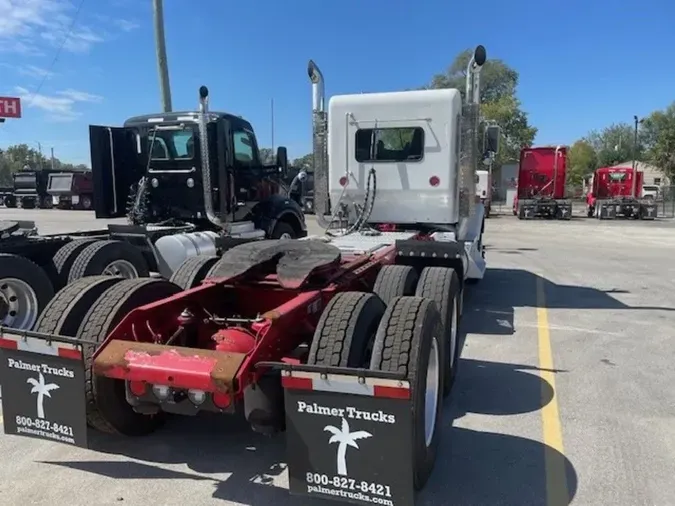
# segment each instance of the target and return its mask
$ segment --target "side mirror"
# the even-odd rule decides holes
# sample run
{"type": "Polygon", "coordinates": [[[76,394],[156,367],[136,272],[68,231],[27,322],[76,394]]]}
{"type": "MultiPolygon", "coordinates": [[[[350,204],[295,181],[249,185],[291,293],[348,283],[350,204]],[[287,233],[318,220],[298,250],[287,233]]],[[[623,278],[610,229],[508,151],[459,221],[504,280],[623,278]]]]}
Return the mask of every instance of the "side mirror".
{"type": "Polygon", "coordinates": [[[288,158],[287,151],[286,147],[278,146],[276,154],[276,165],[282,177],[286,177],[288,172],[288,158]]]}
{"type": "Polygon", "coordinates": [[[483,142],[484,146],[484,152],[497,154],[499,151],[499,147],[501,132],[501,128],[497,125],[488,125],[485,129],[483,142]]]}

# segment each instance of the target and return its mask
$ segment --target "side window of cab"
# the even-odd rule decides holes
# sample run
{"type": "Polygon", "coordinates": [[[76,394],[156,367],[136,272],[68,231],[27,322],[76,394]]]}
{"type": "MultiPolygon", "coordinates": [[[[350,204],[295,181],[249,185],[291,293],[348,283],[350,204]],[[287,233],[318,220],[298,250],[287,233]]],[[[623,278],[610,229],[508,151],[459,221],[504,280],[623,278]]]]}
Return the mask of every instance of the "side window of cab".
{"type": "Polygon", "coordinates": [[[259,162],[257,154],[257,148],[254,133],[245,129],[238,129],[233,132],[234,155],[235,161],[239,164],[245,166],[255,166],[259,165],[259,162]]]}

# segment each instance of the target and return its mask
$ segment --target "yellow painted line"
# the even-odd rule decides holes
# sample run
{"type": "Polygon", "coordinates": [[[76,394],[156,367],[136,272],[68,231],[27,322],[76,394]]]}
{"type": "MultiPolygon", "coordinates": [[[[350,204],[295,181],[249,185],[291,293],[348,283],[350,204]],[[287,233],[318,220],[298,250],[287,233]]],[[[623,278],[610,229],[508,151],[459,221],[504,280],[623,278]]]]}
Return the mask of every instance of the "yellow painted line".
{"type": "Polygon", "coordinates": [[[570,501],[566,470],[561,423],[559,413],[554,368],[546,303],[544,282],[543,278],[538,276],[536,290],[539,360],[540,376],[542,380],[542,404],[546,403],[541,411],[542,415],[543,441],[545,448],[545,465],[547,506],[568,506],[570,501]],[[553,398],[547,402],[549,391],[546,384],[547,382],[553,392],[553,398]]]}

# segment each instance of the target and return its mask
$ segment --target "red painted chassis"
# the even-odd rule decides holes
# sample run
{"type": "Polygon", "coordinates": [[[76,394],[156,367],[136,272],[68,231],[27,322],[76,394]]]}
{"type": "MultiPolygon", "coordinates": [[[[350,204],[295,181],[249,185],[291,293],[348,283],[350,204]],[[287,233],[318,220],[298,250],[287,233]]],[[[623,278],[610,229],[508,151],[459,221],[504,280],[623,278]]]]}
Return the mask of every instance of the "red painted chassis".
{"type": "Polygon", "coordinates": [[[275,274],[257,278],[245,275],[237,278],[210,279],[197,287],[133,310],[119,323],[94,353],[93,374],[130,382],[132,392],[140,386],[163,385],[180,390],[196,389],[220,396],[220,407],[241,399],[245,388],[254,383],[269,369],[255,366],[262,362],[302,363],[304,358],[293,354],[303,343],[310,343],[323,309],[334,295],[343,291],[370,291],[382,266],[393,263],[396,256],[395,246],[391,245],[373,254],[350,256],[343,255],[339,263],[311,276],[310,282],[298,288],[282,286],[275,274]],[[190,348],[165,343],[184,323],[183,312],[187,307],[194,316],[192,330],[199,345],[190,348]],[[223,328],[213,322],[213,315],[236,322],[223,328]],[[313,278],[319,278],[320,282],[311,283],[313,278]],[[223,403],[222,396],[230,397],[223,403]]]}

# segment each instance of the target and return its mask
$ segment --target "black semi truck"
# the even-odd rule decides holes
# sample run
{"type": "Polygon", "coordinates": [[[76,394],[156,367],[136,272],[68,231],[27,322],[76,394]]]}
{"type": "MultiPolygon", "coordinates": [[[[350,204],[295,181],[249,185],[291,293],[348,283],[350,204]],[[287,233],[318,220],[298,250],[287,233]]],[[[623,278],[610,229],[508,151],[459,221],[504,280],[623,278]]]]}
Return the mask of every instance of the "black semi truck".
{"type": "Polygon", "coordinates": [[[308,235],[302,207],[290,195],[306,175],[300,172],[288,186],[282,183],[288,175],[287,153],[285,147],[278,147],[275,164],[261,164],[256,136],[250,123],[240,116],[208,110],[208,89],[200,87],[200,111],[151,114],[128,119],[122,127],[94,126],[89,127],[95,214],[100,219],[127,218],[128,224],[112,225],[101,231],[47,236],[39,235],[33,222],[0,221],[0,326],[29,330],[56,290],[81,277],[95,275],[113,275],[131,278],[159,275],[187,288],[199,282],[223,252],[240,243],[268,238],[299,238],[308,235]],[[188,258],[195,258],[188,270],[178,268],[188,258]]]}
{"type": "Polygon", "coordinates": [[[11,195],[5,196],[4,201],[5,206],[9,208],[21,207],[25,209],[42,208],[48,209],[52,207],[52,197],[48,192],[48,188],[50,175],[61,171],[47,170],[32,170],[29,168],[26,168],[13,174],[13,186],[11,195]]]}

